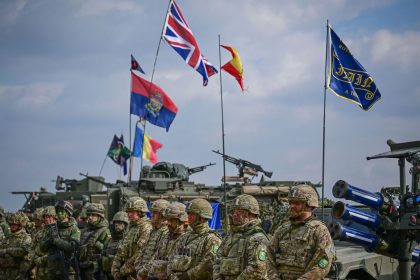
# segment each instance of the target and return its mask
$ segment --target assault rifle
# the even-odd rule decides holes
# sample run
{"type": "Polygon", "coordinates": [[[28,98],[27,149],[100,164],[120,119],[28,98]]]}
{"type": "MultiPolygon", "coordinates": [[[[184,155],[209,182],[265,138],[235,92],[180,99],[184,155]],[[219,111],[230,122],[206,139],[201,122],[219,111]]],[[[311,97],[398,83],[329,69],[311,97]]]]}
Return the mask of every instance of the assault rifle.
{"type": "Polygon", "coordinates": [[[258,165],[246,160],[235,158],[219,152],[219,151],[212,150],[213,152],[222,156],[224,160],[225,160],[237,166],[240,178],[244,177],[244,174],[249,174],[247,175],[255,176],[260,172],[261,172],[268,177],[271,178],[273,172],[269,172],[264,170],[261,166],[262,165],[258,165]]]}
{"type": "MultiPolygon", "coordinates": [[[[60,268],[61,272],[64,277],[65,280],[69,280],[70,279],[68,274],[64,252],[62,249],[58,248],[56,248],[56,253],[58,256],[58,257],[60,264],[60,268]]],[[[60,239],[59,231],[58,228],[57,223],[52,224],[48,225],[48,228],[50,236],[49,236],[51,240],[60,239]]]]}
{"type": "Polygon", "coordinates": [[[217,165],[214,163],[208,163],[210,164],[194,167],[192,168],[188,168],[188,174],[191,175],[195,173],[201,172],[205,169],[210,166],[217,165]]]}

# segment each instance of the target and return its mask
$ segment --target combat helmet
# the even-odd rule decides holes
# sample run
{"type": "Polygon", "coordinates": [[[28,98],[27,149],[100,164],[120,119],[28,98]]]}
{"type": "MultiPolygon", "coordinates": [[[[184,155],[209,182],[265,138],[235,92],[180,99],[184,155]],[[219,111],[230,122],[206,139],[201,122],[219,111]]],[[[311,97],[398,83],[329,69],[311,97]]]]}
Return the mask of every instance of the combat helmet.
{"type": "Polygon", "coordinates": [[[170,204],[167,200],[161,199],[159,199],[155,201],[151,204],[150,211],[159,212],[159,213],[163,213],[163,212],[170,204]]]}
{"type": "Polygon", "coordinates": [[[33,214],[33,220],[42,220],[43,216],[43,213],[44,209],[42,208],[36,208],[33,214]]]}
{"type": "Polygon", "coordinates": [[[146,201],[142,198],[137,196],[135,197],[130,197],[125,206],[125,210],[126,212],[131,211],[137,211],[145,213],[149,211],[147,207],[146,201]]]}
{"type": "Polygon", "coordinates": [[[57,201],[55,205],[56,211],[60,208],[65,210],[69,215],[70,216],[72,216],[73,212],[73,206],[69,201],[59,200],[61,201],[57,201]]]}
{"type": "Polygon", "coordinates": [[[51,216],[55,218],[56,218],[56,211],[54,206],[48,206],[43,210],[42,215],[43,217],[47,216],[51,216]]]}
{"type": "Polygon", "coordinates": [[[310,207],[319,207],[318,195],[314,188],[310,186],[305,184],[301,184],[296,186],[291,189],[288,195],[288,199],[291,200],[304,201],[310,207]]]}
{"type": "Polygon", "coordinates": [[[14,224],[15,224],[21,227],[25,227],[27,223],[29,220],[25,214],[21,212],[14,212],[16,213],[12,213],[9,217],[8,215],[7,221],[9,225],[14,224]]]}
{"type": "Polygon", "coordinates": [[[188,212],[196,213],[197,214],[201,217],[207,219],[211,219],[212,217],[212,207],[210,203],[207,200],[198,198],[199,199],[194,199],[190,201],[186,210],[188,212]]]}
{"type": "Polygon", "coordinates": [[[252,196],[247,194],[243,194],[238,196],[233,200],[231,207],[233,209],[240,209],[247,210],[251,213],[253,214],[260,215],[260,211],[258,201],[252,196]]]}
{"type": "Polygon", "coordinates": [[[113,217],[112,221],[113,223],[116,222],[122,222],[126,224],[127,226],[129,223],[129,221],[127,213],[123,211],[118,211],[113,217]]]}
{"type": "Polygon", "coordinates": [[[179,202],[173,202],[167,207],[163,213],[163,216],[166,218],[174,218],[180,220],[181,222],[185,222],[188,221],[188,216],[186,212],[186,206],[183,204],[179,202]]]}
{"type": "Polygon", "coordinates": [[[86,212],[88,216],[90,214],[95,214],[103,218],[105,217],[105,209],[103,205],[99,203],[91,203],[87,208],[86,212]]]}

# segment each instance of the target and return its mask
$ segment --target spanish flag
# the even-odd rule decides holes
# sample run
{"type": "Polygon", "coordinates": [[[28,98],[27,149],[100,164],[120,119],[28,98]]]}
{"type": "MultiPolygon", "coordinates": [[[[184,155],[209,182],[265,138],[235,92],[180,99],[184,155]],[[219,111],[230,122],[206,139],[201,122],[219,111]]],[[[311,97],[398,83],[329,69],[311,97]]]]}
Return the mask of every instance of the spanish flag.
{"type": "Polygon", "coordinates": [[[138,157],[142,154],[142,158],[149,161],[154,164],[158,161],[156,153],[158,149],[162,147],[163,145],[156,140],[151,137],[143,132],[143,130],[137,126],[136,129],[134,144],[133,151],[133,156],[138,157]]]}
{"type": "Polygon", "coordinates": [[[230,61],[223,65],[221,68],[222,69],[232,75],[238,82],[241,88],[242,92],[244,91],[243,82],[243,65],[239,55],[236,49],[232,47],[228,46],[221,45],[221,47],[225,48],[226,50],[230,51],[233,57],[230,61]]]}

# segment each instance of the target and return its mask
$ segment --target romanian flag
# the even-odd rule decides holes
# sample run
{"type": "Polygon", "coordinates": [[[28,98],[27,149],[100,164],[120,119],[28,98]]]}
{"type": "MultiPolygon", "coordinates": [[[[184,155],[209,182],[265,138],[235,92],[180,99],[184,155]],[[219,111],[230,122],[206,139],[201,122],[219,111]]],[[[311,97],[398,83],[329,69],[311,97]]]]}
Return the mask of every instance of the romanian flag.
{"type": "Polygon", "coordinates": [[[236,49],[232,47],[228,46],[220,45],[224,48],[231,52],[233,58],[220,68],[224,70],[233,76],[238,82],[241,88],[242,92],[244,91],[243,82],[243,65],[239,55],[236,49]]]}
{"type": "Polygon", "coordinates": [[[178,111],[178,109],[176,105],[160,87],[142,78],[131,72],[131,90],[130,113],[138,116],[146,120],[155,125],[166,128],[168,130],[178,111]]]}
{"type": "Polygon", "coordinates": [[[133,150],[133,156],[138,157],[142,154],[142,158],[149,161],[154,164],[158,161],[156,153],[158,149],[162,147],[163,145],[156,140],[151,137],[143,132],[143,130],[137,126],[136,131],[133,150]]]}

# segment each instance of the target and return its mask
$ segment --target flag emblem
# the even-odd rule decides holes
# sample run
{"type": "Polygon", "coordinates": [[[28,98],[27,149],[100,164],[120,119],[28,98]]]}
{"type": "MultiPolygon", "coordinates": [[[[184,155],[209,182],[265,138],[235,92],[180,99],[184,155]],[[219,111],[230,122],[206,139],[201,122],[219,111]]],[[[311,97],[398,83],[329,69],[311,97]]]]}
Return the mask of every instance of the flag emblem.
{"type": "Polygon", "coordinates": [[[202,55],[195,38],[179,8],[175,1],[171,1],[170,7],[168,15],[165,23],[163,36],[166,41],[185,61],[189,65],[198,72],[200,73],[203,78],[203,85],[206,86],[208,82],[208,78],[218,72],[216,68],[202,55]]]}

